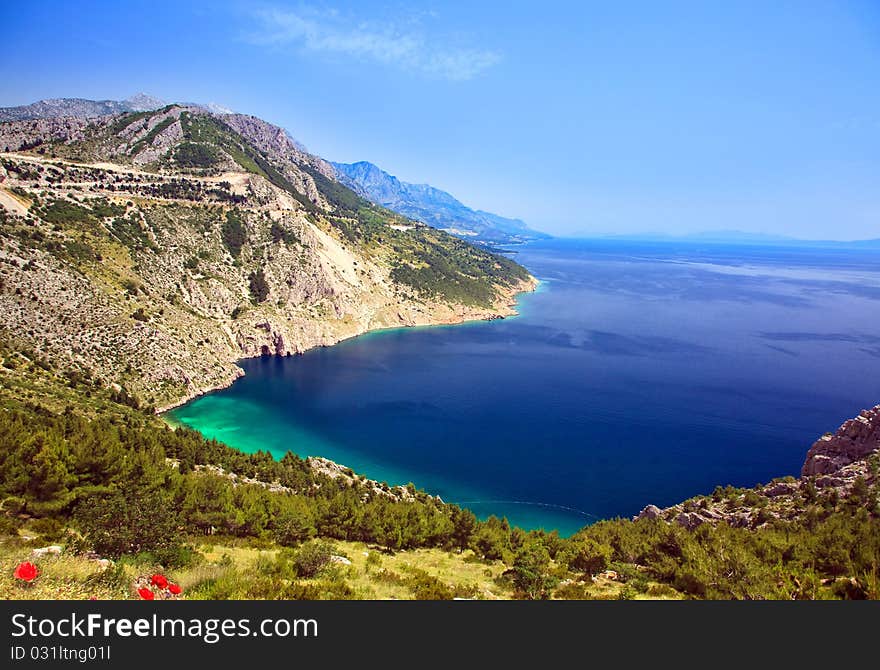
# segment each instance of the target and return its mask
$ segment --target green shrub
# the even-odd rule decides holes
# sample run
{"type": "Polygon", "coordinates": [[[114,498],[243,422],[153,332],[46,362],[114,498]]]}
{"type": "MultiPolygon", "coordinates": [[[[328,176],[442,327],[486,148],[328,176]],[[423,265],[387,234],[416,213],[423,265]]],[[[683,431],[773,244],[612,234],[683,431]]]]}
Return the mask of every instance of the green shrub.
{"type": "Polygon", "coordinates": [[[106,496],[92,496],[77,506],[76,521],[87,543],[94,551],[103,556],[117,558],[123,555],[151,551],[159,561],[171,561],[184,555],[180,550],[182,543],[171,506],[170,496],[160,490],[151,488],[149,483],[134,481],[124,489],[106,496]]]}
{"type": "Polygon", "coordinates": [[[49,517],[44,517],[33,521],[29,528],[40,535],[45,542],[55,542],[63,538],[65,534],[65,525],[57,519],[49,517]]]}
{"type": "Polygon", "coordinates": [[[233,258],[238,258],[244,245],[247,241],[247,230],[239,212],[235,210],[227,212],[225,221],[222,226],[221,231],[222,240],[229,251],[233,258]]]}
{"type": "Polygon", "coordinates": [[[554,598],[568,600],[590,600],[594,597],[589,593],[588,585],[582,582],[571,582],[558,587],[553,594],[554,598]]]}
{"type": "Polygon", "coordinates": [[[8,514],[0,513],[0,535],[13,535],[17,534],[18,529],[21,525],[21,521],[15,517],[8,514]]]}
{"type": "Polygon", "coordinates": [[[610,562],[613,552],[611,547],[600,543],[588,537],[581,537],[571,542],[561,558],[571,570],[589,575],[595,575],[605,570],[610,562]]]}
{"type": "Polygon", "coordinates": [[[292,562],[296,575],[303,578],[311,578],[315,576],[330,563],[332,552],[332,546],[324,542],[311,542],[301,546],[296,552],[293,557],[292,562]]]}
{"type": "Polygon", "coordinates": [[[50,224],[71,225],[79,223],[94,223],[95,219],[91,211],[83,206],[64,200],[53,200],[51,203],[39,212],[42,219],[50,224]]]}
{"type": "Polygon", "coordinates": [[[451,600],[455,597],[455,593],[451,588],[436,577],[420,569],[410,567],[408,576],[405,580],[405,584],[416,600],[451,600]]]}
{"type": "Polygon", "coordinates": [[[517,590],[525,597],[529,599],[542,599],[548,597],[548,592],[554,585],[556,580],[549,572],[550,557],[545,547],[541,544],[534,542],[528,544],[518,551],[513,561],[513,583],[517,590]]]}
{"type": "Polygon", "coordinates": [[[283,227],[277,222],[272,222],[270,229],[270,233],[273,243],[277,244],[282,241],[286,244],[292,244],[298,242],[299,240],[298,236],[291,231],[283,227]]]}
{"type": "Polygon", "coordinates": [[[249,274],[249,289],[253,300],[257,303],[263,302],[268,298],[270,290],[262,268],[249,274]]]}

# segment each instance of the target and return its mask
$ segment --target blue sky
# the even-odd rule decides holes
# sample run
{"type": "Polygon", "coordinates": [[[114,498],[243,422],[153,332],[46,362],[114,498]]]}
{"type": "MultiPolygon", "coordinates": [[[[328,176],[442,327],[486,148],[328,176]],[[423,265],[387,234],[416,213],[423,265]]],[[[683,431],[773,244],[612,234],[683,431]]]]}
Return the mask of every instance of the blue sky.
{"type": "Polygon", "coordinates": [[[338,161],[370,160],[400,178],[446,189],[470,206],[524,219],[537,228],[560,234],[679,232],[734,229],[811,238],[848,239],[880,237],[880,5],[876,1],[710,2],[356,2],[46,2],[34,1],[0,6],[0,105],[17,105],[48,97],[123,98],[141,90],[170,101],[216,102],[282,125],[314,152],[338,161]]]}

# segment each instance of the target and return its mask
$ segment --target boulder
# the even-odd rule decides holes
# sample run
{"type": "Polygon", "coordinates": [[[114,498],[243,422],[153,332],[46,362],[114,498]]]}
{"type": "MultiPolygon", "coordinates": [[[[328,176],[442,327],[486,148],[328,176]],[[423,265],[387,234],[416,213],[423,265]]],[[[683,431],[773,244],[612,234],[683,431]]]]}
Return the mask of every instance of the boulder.
{"type": "Polygon", "coordinates": [[[635,520],[648,519],[655,519],[662,518],[662,510],[658,507],[652,504],[649,504],[641,510],[641,511],[635,518],[635,520]]]}
{"type": "Polygon", "coordinates": [[[772,497],[777,497],[785,495],[789,495],[797,491],[796,483],[779,482],[768,485],[763,492],[765,496],[772,497]]]}
{"type": "Polygon", "coordinates": [[[62,553],[63,549],[60,545],[51,545],[46,547],[34,549],[32,552],[33,557],[37,558],[41,558],[50,555],[58,555],[62,553]]]}
{"type": "Polygon", "coordinates": [[[675,522],[688,530],[693,530],[706,522],[706,519],[695,513],[681,512],[674,518],[675,522]]]}
{"type": "Polygon", "coordinates": [[[820,489],[829,488],[838,488],[844,485],[845,480],[841,477],[830,475],[824,475],[816,478],[815,482],[815,486],[820,489]]]}

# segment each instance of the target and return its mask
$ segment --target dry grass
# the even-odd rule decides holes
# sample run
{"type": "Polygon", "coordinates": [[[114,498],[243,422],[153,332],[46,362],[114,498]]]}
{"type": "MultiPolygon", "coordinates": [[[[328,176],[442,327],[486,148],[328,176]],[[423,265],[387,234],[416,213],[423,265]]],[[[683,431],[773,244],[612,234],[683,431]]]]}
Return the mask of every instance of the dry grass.
{"type": "MultiPolygon", "coordinates": [[[[65,554],[35,558],[32,554],[33,549],[46,543],[29,542],[13,537],[0,538],[0,600],[56,600],[121,599],[129,597],[129,581],[126,568],[104,570],[96,561],[80,556],[65,554]],[[23,561],[29,561],[35,564],[40,572],[38,578],[28,585],[14,578],[13,573],[17,565],[23,561]]],[[[132,581],[134,576],[132,568],[132,581]]]]}
{"type": "Polygon", "coordinates": [[[421,549],[387,554],[361,543],[339,542],[338,547],[351,562],[349,582],[368,599],[413,599],[413,594],[404,581],[415,570],[421,570],[438,579],[454,591],[465,592],[472,591],[476,599],[508,599],[512,595],[510,590],[496,583],[497,579],[506,568],[500,561],[478,561],[470,550],[461,554],[448,552],[438,549],[421,549]]]}
{"type": "MultiPolygon", "coordinates": [[[[313,589],[311,597],[377,600],[404,600],[417,598],[415,582],[434,584],[448,595],[465,598],[498,600],[515,597],[509,581],[501,576],[507,568],[501,561],[482,561],[469,551],[460,553],[434,549],[421,549],[389,553],[362,543],[337,541],[332,543],[334,554],[348,559],[352,563],[333,562],[313,579],[294,580],[313,589]]],[[[53,543],[26,530],[19,536],[0,537],[0,599],[126,599],[138,597],[133,586],[136,579],[157,570],[158,566],[126,560],[105,570],[94,560],[70,553],[34,558],[32,549],[53,543]],[[15,566],[26,560],[36,563],[40,576],[29,586],[12,577],[15,566]]],[[[290,597],[260,582],[262,568],[273,563],[279,555],[279,549],[240,545],[224,541],[217,545],[203,544],[197,548],[200,560],[190,568],[163,571],[183,588],[184,596],[196,599],[223,597],[290,597]]],[[[575,582],[558,590],[558,597],[613,600],[621,598],[644,599],[673,599],[681,596],[667,587],[652,583],[641,594],[619,581],[600,576],[592,582],[575,582]]]]}

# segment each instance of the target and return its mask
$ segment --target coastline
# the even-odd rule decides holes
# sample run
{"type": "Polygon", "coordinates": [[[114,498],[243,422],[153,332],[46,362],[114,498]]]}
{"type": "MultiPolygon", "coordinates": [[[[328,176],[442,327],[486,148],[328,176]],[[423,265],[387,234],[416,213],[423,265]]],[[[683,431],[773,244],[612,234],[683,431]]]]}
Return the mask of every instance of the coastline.
{"type": "MultiPolygon", "coordinates": [[[[530,273],[529,278],[509,287],[503,287],[498,298],[490,307],[478,308],[440,303],[436,303],[428,318],[407,322],[401,318],[402,323],[390,326],[367,327],[347,335],[336,338],[329,342],[315,343],[296,353],[300,355],[313,348],[331,346],[347,340],[369,334],[400,329],[449,326],[508,318],[519,314],[516,308],[519,295],[535,292],[542,283],[530,273]],[[440,311],[450,310],[445,315],[440,311]]],[[[266,355],[255,351],[241,351],[242,355],[228,362],[233,366],[231,375],[219,382],[193,391],[172,402],[155,409],[155,414],[175,429],[176,424],[165,418],[165,414],[200,397],[229,387],[246,373],[237,363],[241,360],[260,357],[266,355]]]]}
{"type": "MultiPolygon", "coordinates": [[[[460,305],[455,319],[445,315],[441,318],[425,319],[416,324],[407,324],[388,327],[369,328],[349,336],[339,338],[331,344],[316,344],[308,349],[332,346],[355,338],[417,328],[442,328],[469,325],[477,326],[482,322],[515,318],[521,314],[522,306],[520,301],[523,296],[534,294],[547,287],[547,282],[542,281],[530,274],[528,279],[503,289],[492,306],[483,308],[466,308],[460,305]]],[[[316,452],[311,455],[300,454],[310,469],[317,474],[324,474],[349,486],[366,486],[378,493],[395,500],[406,501],[414,499],[407,483],[413,479],[369,476],[359,467],[350,466],[345,458],[332,459],[324,452],[316,452]]],[[[224,384],[216,386],[157,413],[164,423],[175,430],[180,426],[191,427],[185,422],[177,419],[172,411],[197,398],[228,387],[246,373],[242,370],[241,374],[224,384]]],[[[419,488],[427,496],[441,502],[445,500],[437,493],[428,493],[429,489],[419,488]]],[[[240,357],[236,362],[260,357],[260,354],[240,357]]],[[[481,496],[468,491],[464,498],[470,500],[481,496]]],[[[579,529],[579,525],[567,532],[572,533],[579,529]]]]}
{"type": "MultiPolygon", "coordinates": [[[[750,527],[760,522],[760,518],[751,513],[747,514],[723,509],[715,509],[719,506],[708,501],[708,508],[695,508],[689,496],[685,501],[670,505],[660,500],[655,500],[663,508],[650,505],[642,510],[645,516],[660,514],[668,521],[691,528],[703,523],[715,523],[722,520],[750,527]]],[[[553,286],[553,278],[540,282],[533,277],[528,287],[520,286],[507,292],[505,305],[499,305],[501,296],[492,308],[496,313],[475,318],[463,317],[455,321],[439,318],[420,323],[418,327],[435,327],[464,324],[522,314],[529,300],[521,301],[523,294],[527,295],[553,286]],[[497,312],[505,312],[503,316],[497,312]]],[[[783,469],[773,474],[769,484],[754,486],[757,493],[770,501],[769,508],[783,517],[797,507],[786,507],[800,488],[800,479],[795,487],[791,487],[783,469]]],[[[855,467],[841,475],[822,479],[822,486],[836,488],[842,495],[849,493],[855,475],[864,474],[855,467]]],[[[501,503],[514,505],[517,501],[484,501],[466,497],[451,497],[444,492],[444,499],[468,508],[476,504],[501,503]]],[[[374,328],[367,328],[363,332],[344,338],[339,338],[339,342],[361,336],[411,328],[411,324],[397,326],[374,328]]],[[[315,451],[323,456],[323,462],[336,470],[345,470],[349,461],[343,457],[332,461],[325,452],[315,451]]],[[[382,481],[383,477],[374,475],[367,475],[371,481],[382,481]]],[[[366,472],[355,464],[354,472],[361,473],[366,472]]],[[[425,486],[425,482],[413,478],[420,486],[425,486]]],[[[727,481],[719,478],[716,482],[720,485],[727,481]]],[[[675,499],[682,500],[691,494],[687,494],[675,499]]],[[[652,497],[645,497],[642,501],[650,501],[652,497]]],[[[827,437],[819,440],[823,445],[827,437]]],[[[691,489],[692,493],[704,489],[691,489]]]]}

